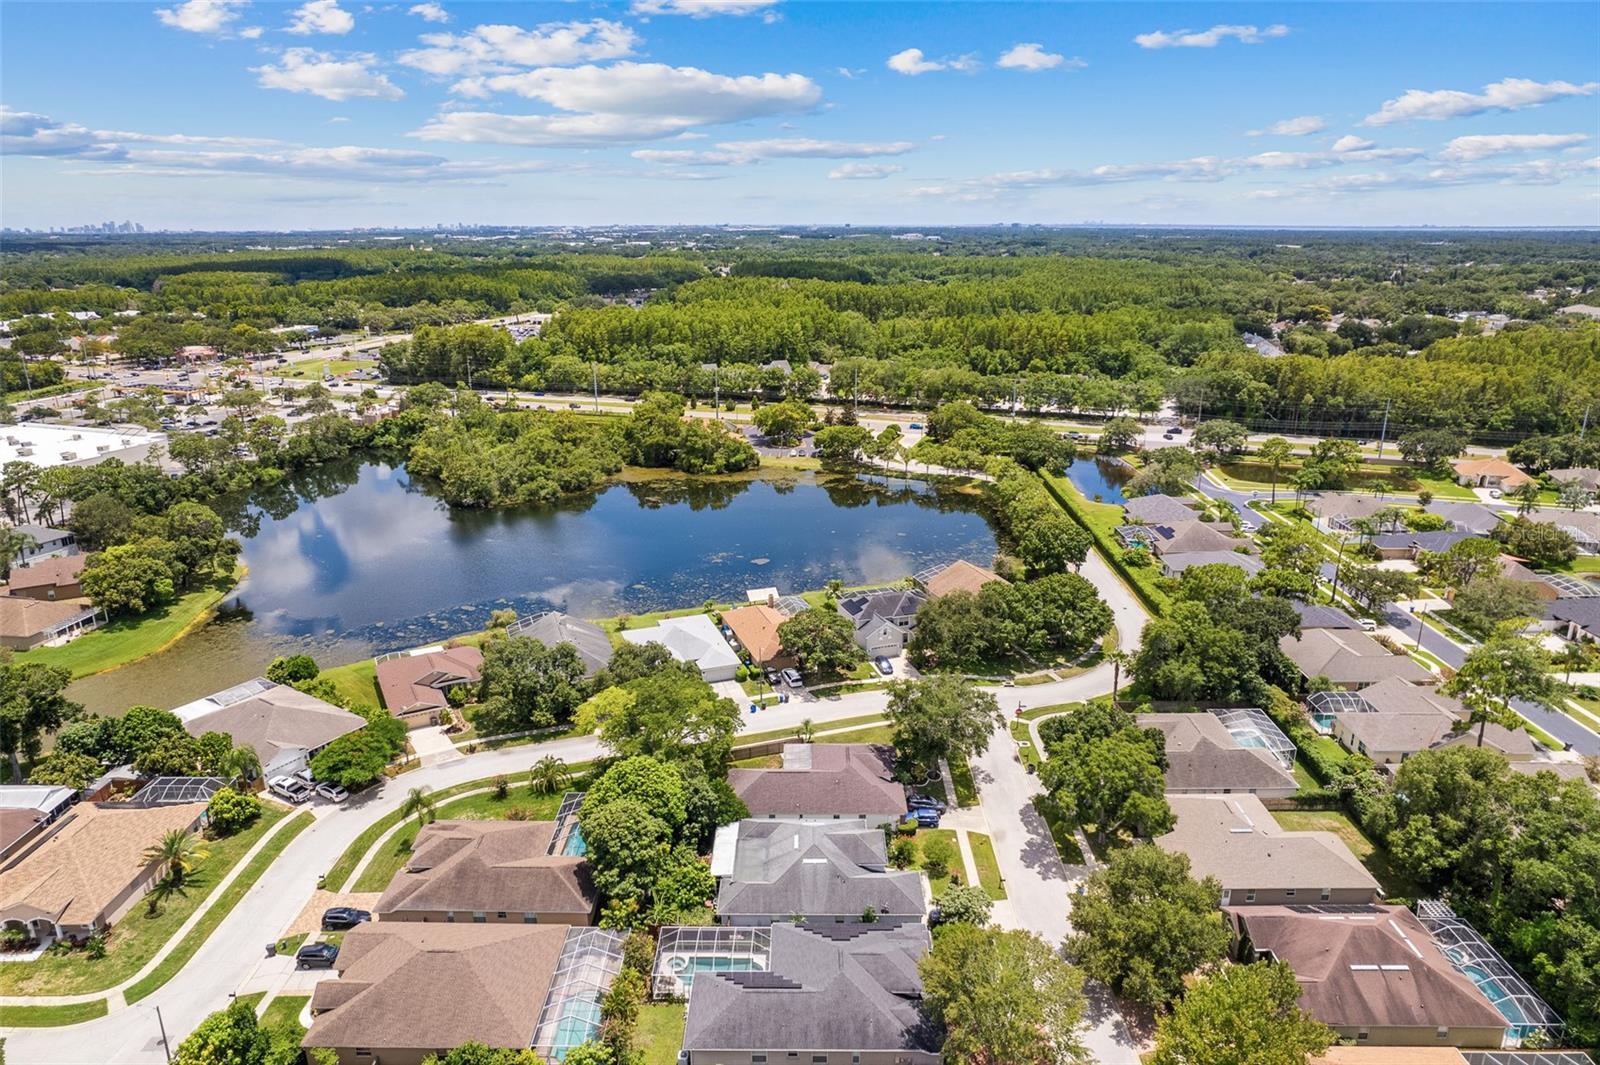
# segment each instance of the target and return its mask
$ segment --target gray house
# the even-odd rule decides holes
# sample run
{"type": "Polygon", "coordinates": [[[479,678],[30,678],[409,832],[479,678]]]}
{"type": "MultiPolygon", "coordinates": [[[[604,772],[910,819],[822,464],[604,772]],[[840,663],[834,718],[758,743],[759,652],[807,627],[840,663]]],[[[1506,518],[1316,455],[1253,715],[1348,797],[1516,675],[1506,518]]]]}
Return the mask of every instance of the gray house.
{"type": "Polygon", "coordinates": [[[684,1065],[770,1065],[803,1062],[807,1065],[939,1065],[938,1038],[921,1011],[922,984],[917,965],[932,946],[927,928],[920,925],[829,925],[816,928],[781,923],[772,927],[767,971],[703,972],[696,978],[688,1006],[683,1043],[684,1065]]]}
{"type": "Polygon", "coordinates": [[[904,648],[915,625],[915,614],[928,599],[920,592],[908,589],[884,588],[849,595],[839,601],[838,610],[854,624],[854,640],[870,656],[891,656],[899,654],[904,648]]]}
{"type": "Polygon", "coordinates": [[[793,743],[784,745],[780,769],[730,769],[727,782],[745,804],[753,818],[799,821],[855,821],[864,826],[882,826],[903,820],[908,809],[905,788],[893,779],[893,750],[884,746],[864,744],[813,744],[793,743]]]}
{"type": "Polygon", "coordinates": [[[926,882],[920,872],[892,870],[888,865],[886,835],[881,829],[846,823],[811,823],[746,820],[718,829],[711,867],[720,880],[716,911],[720,924],[769,925],[802,916],[808,925],[856,923],[870,910],[879,924],[892,925],[922,922],[927,910],[926,882]]]}
{"type": "Polygon", "coordinates": [[[570,616],[558,611],[547,611],[521,618],[507,629],[508,635],[531,637],[552,648],[563,643],[572,644],[584,665],[585,676],[592,677],[609,663],[613,650],[609,637],[599,626],[570,616]]]}

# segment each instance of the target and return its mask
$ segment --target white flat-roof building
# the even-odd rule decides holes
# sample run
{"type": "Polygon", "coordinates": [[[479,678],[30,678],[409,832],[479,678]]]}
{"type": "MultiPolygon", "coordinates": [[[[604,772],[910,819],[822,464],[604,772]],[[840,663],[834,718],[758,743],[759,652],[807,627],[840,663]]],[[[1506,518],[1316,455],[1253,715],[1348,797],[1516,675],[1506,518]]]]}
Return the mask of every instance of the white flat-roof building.
{"type": "Polygon", "coordinates": [[[106,427],[68,426],[35,422],[20,425],[12,423],[0,424],[0,466],[15,461],[26,461],[43,468],[67,465],[92,466],[113,456],[129,464],[145,460],[154,445],[166,446],[167,435],[135,426],[106,427]]]}

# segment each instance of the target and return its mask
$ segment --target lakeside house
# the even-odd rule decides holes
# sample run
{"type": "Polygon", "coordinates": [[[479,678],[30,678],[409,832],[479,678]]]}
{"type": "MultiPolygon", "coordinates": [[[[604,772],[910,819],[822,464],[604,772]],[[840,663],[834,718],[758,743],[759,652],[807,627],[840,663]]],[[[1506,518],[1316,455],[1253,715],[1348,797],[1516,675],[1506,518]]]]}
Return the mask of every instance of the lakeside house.
{"type": "Polygon", "coordinates": [[[853,638],[867,655],[893,657],[904,650],[915,627],[916,613],[929,600],[917,590],[898,588],[884,588],[849,594],[838,601],[838,610],[853,624],[853,638]]]}
{"type": "Polygon", "coordinates": [[[61,601],[4,595],[0,595],[0,647],[15,651],[24,651],[71,638],[98,627],[104,615],[85,600],[61,601]]]}
{"type": "Polygon", "coordinates": [[[259,758],[265,779],[280,775],[291,775],[308,766],[310,760],[332,741],[366,726],[364,718],[293,688],[262,678],[255,679],[173,709],[188,732],[197,737],[209,731],[228,733],[235,744],[252,747],[259,758]]]}
{"type": "Polygon", "coordinates": [[[332,1049],[342,1065],[421,1065],[425,1058],[471,1042],[512,1050],[532,1049],[549,1060],[559,1060],[569,1049],[593,1038],[599,1029],[599,1004],[621,966],[621,932],[556,925],[423,923],[382,921],[361,924],[345,934],[335,963],[336,977],[317,983],[309,1004],[313,1020],[301,1046],[332,1049]]]}
{"type": "Polygon", "coordinates": [[[0,595],[52,601],[82,598],[81,574],[88,556],[74,555],[53,556],[13,568],[9,580],[0,590],[0,595]]]}
{"type": "Polygon", "coordinates": [[[587,925],[592,923],[598,900],[584,858],[550,853],[557,826],[552,822],[443,820],[432,822],[420,828],[406,861],[372,909],[378,920],[446,923],[587,925]]]}
{"type": "Polygon", "coordinates": [[[797,659],[783,649],[777,629],[790,617],[776,608],[763,603],[742,606],[722,612],[722,623],[730,629],[753,663],[763,668],[774,669],[790,668],[797,664],[797,659]]]}
{"type": "Polygon", "coordinates": [[[1128,524],[1143,525],[1168,525],[1197,520],[1199,516],[1196,508],[1182,498],[1160,493],[1127,499],[1123,504],[1124,518],[1128,524]]]}
{"type": "Polygon", "coordinates": [[[1333,1028],[1340,1038],[1373,1045],[1499,1047],[1505,1039],[1506,1020],[1473,983],[1450,963],[1421,922],[1405,907],[1379,905],[1325,909],[1315,905],[1297,906],[1233,906],[1225,910],[1235,930],[1238,959],[1247,963],[1268,957],[1291,965],[1301,989],[1300,1006],[1314,1017],[1333,1028]]]}
{"type": "Polygon", "coordinates": [[[887,927],[874,924],[807,926],[783,923],[771,927],[767,966],[759,971],[704,971],[695,978],[689,1000],[683,1042],[682,1065],[758,1065],[763,1062],[808,1062],[829,1065],[939,1065],[938,1037],[921,1012],[922,982],[916,965],[932,948],[928,930],[918,923],[887,927]]]}
{"type": "Polygon", "coordinates": [[[755,818],[792,821],[855,821],[866,827],[879,827],[904,820],[908,808],[905,787],[893,779],[893,751],[886,746],[863,744],[790,743],[783,746],[781,767],[768,769],[731,768],[727,781],[755,818]]]}
{"type": "Polygon", "coordinates": [[[923,873],[889,868],[886,835],[880,828],[852,823],[813,823],[750,819],[718,829],[710,865],[719,882],[716,907],[718,924],[768,926],[802,917],[808,925],[858,923],[869,910],[875,921],[886,926],[924,921],[929,897],[923,873]]]}
{"type": "Polygon", "coordinates": [[[1288,766],[1293,765],[1293,745],[1261,714],[1263,723],[1252,720],[1235,733],[1213,712],[1155,713],[1138,715],[1137,722],[1141,728],[1155,728],[1163,732],[1167,762],[1165,791],[1169,795],[1220,794],[1242,793],[1264,797],[1287,797],[1300,788],[1288,766]],[[1288,764],[1271,750],[1288,748],[1288,764]],[[1269,738],[1261,733],[1268,728],[1277,734],[1269,738]]]}
{"type": "Polygon", "coordinates": [[[57,940],[82,941],[116,922],[167,873],[164,863],[147,861],[146,854],[169,831],[195,829],[205,816],[205,802],[158,806],[85,802],[61,814],[48,829],[14,851],[0,871],[0,929],[20,929],[45,946],[57,940]]]}
{"type": "Polygon", "coordinates": [[[658,643],[666,647],[676,660],[693,663],[707,682],[713,683],[735,679],[742,662],[707,614],[696,613],[684,616],[664,618],[654,626],[623,631],[620,636],[628,642],[638,645],[658,643]]]}
{"type": "Polygon", "coordinates": [[[592,677],[609,663],[613,650],[609,636],[597,625],[554,610],[534,614],[520,619],[507,628],[507,635],[530,637],[551,648],[563,643],[572,645],[583,664],[585,677],[592,677]]]}
{"type": "Polygon", "coordinates": [[[37,836],[71,809],[76,799],[76,791],[71,788],[53,785],[0,785],[0,861],[15,852],[30,840],[37,836]]]}
{"type": "Polygon", "coordinates": [[[1434,684],[1438,679],[1423,666],[1406,655],[1393,654],[1375,639],[1359,631],[1320,628],[1305,630],[1279,639],[1279,648],[1307,679],[1324,677],[1339,688],[1358,690],[1391,678],[1415,684],[1434,684]]]}
{"type": "Polygon", "coordinates": [[[991,570],[962,559],[958,559],[944,566],[926,570],[916,576],[915,580],[922,588],[930,599],[937,599],[954,592],[961,591],[975,594],[987,584],[1006,581],[991,570]]]}
{"type": "Polygon", "coordinates": [[[1325,831],[1290,831],[1281,827],[1261,801],[1253,795],[1169,795],[1167,800],[1177,820],[1172,830],[1154,841],[1164,851],[1187,854],[1194,878],[1216,877],[1222,887],[1221,905],[1266,905],[1311,902],[1342,904],[1371,904],[1381,899],[1381,886],[1334,833],[1325,831]]]}
{"type": "Polygon", "coordinates": [[[375,659],[376,679],[384,705],[410,728],[438,725],[441,711],[449,705],[447,692],[452,688],[475,684],[481,680],[483,656],[478,647],[470,645],[447,647],[439,645],[383,655],[375,659]]]}

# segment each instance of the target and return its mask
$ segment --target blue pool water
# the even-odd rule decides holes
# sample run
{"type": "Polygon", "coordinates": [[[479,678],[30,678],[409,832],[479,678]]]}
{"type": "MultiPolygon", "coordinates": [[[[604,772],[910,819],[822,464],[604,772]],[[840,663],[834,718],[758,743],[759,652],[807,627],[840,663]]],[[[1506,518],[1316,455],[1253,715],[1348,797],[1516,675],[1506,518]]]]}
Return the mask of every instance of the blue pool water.
{"type": "Polygon", "coordinates": [[[580,827],[574,826],[562,847],[562,855],[567,856],[574,856],[581,857],[587,855],[587,846],[580,827]]]}
{"type": "Polygon", "coordinates": [[[676,955],[668,964],[668,970],[682,982],[685,992],[691,990],[694,976],[699,973],[711,972],[763,971],[765,967],[757,964],[757,959],[750,957],[737,957],[725,955],[676,955]]]}

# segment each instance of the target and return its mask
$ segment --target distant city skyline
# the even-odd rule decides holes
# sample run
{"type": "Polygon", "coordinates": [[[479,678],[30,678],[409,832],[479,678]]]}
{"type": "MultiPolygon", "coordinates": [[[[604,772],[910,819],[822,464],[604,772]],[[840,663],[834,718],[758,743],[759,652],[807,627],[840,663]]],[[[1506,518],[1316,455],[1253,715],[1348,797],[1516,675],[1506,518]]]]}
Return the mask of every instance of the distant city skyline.
{"type": "Polygon", "coordinates": [[[1333,227],[1600,226],[1600,4],[964,4],[810,3],[773,0],[635,0],[631,4],[160,0],[155,3],[5,3],[0,9],[0,226],[102,232],[98,219],[137,219],[149,230],[426,228],[447,217],[467,225],[846,224],[871,226],[1053,224],[1333,227]]]}

